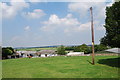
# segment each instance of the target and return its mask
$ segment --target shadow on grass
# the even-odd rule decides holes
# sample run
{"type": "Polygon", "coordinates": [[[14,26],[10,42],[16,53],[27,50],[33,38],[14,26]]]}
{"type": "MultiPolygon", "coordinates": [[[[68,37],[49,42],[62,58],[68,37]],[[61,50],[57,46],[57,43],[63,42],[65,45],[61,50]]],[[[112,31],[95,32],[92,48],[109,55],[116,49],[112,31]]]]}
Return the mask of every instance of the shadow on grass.
{"type": "Polygon", "coordinates": [[[120,59],[120,57],[116,58],[111,58],[105,59],[101,59],[97,62],[100,64],[102,64],[114,67],[120,68],[120,63],[119,65],[120,59]]]}
{"type": "Polygon", "coordinates": [[[88,60],[86,61],[93,65],[93,63],[88,60]]]}

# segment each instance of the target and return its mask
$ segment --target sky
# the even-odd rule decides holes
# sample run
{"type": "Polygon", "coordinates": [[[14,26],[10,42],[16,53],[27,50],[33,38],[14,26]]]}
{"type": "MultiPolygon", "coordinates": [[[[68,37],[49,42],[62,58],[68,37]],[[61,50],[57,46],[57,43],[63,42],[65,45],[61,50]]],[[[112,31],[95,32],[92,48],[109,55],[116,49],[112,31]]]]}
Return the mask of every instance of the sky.
{"type": "Polygon", "coordinates": [[[0,13],[0,23],[2,18],[2,27],[0,27],[2,31],[2,33],[0,33],[0,38],[1,36],[2,40],[0,40],[0,43],[2,43],[2,46],[21,47],[28,47],[43,46],[62,45],[80,45],[84,43],[87,44],[91,44],[91,25],[90,8],[92,5],[93,9],[94,27],[95,40],[95,44],[99,44],[101,42],[99,41],[105,34],[105,29],[103,26],[105,23],[105,10],[106,6],[110,7],[113,3],[112,1],[110,2],[102,1],[104,2],[37,2],[39,0],[37,0],[34,2],[32,2],[32,0],[25,2],[27,1],[22,0],[22,2],[17,2],[14,0],[12,0],[8,2],[0,2],[0,4],[2,7],[0,13]]]}

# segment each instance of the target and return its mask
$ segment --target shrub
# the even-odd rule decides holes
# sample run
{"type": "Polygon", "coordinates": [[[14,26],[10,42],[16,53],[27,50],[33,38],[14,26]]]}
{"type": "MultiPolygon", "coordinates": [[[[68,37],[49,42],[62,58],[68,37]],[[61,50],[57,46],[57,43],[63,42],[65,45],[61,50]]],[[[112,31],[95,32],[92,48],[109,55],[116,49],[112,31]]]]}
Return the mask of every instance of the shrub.
{"type": "Polygon", "coordinates": [[[65,47],[63,45],[57,48],[57,54],[62,55],[68,54],[65,52],[65,47]]]}

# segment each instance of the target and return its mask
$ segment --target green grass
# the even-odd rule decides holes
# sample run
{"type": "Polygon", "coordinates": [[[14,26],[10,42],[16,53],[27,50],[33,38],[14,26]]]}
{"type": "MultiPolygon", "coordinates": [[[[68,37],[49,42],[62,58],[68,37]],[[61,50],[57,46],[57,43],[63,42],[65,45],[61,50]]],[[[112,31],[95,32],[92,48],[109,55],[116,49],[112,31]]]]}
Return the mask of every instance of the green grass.
{"type": "Polygon", "coordinates": [[[0,59],[0,80],[2,79],[2,61],[0,59]]]}
{"type": "Polygon", "coordinates": [[[32,48],[20,49],[16,49],[19,51],[33,51],[46,50],[56,50],[58,48],[54,48],[50,47],[52,48],[32,48]]]}
{"type": "Polygon", "coordinates": [[[60,57],[43,58],[30,58],[32,59],[27,58],[15,59],[4,60],[2,61],[3,73],[3,78],[118,78],[118,73],[119,65],[117,64],[118,60],[117,56],[96,56],[95,62],[97,63],[94,65],[90,64],[91,58],[91,56],[78,56],[70,57],[58,56],[60,57]]]}
{"type": "Polygon", "coordinates": [[[115,52],[111,52],[103,51],[98,51],[94,53],[99,54],[104,54],[105,53],[106,54],[110,54],[115,52]]]}

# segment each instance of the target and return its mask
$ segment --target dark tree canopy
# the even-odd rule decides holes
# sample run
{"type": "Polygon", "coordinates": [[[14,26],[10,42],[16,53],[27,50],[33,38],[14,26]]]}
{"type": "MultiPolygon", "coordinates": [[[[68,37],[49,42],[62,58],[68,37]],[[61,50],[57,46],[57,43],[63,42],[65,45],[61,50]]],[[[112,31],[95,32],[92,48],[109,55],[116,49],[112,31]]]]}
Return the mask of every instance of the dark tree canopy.
{"type": "Polygon", "coordinates": [[[105,49],[108,49],[107,46],[101,44],[99,45],[94,45],[94,48],[95,52],[107,50],[105,49]]]}
{"type": "Polygon", "coordinates": [[[7,48],[2,48],[2,57],[5,57],[6,60],[8,57],[8,55],[12,55],[14,53],[14,49],[11,47],[5,47],[7,48]]]}
{"type": "Polygon", "coordinates": [[[113,47],[119,47],[120,49],[120,0],[119,2],[115,2],[111,7],[106,7],[106,14],[105,25],[104,26],[106,30],[106,33],[104,37],[100,40],[101,44],[102,44],[113,47]]]}
{"type": "Polygon", "coordinates": [[[91,51],[91,47],[90,47],[85,44],[83,44],[74,48],[74,52],[84,52],[86,54],[91,53],[92,49],[91,51]]]}
{"type": "Polygon", "coordinates": [[[61,55],[65,55],[66,54],[65,49],[66,48],[62,45],[63,46],[58,47],[57,52],[57,54],[61,55]]]}

